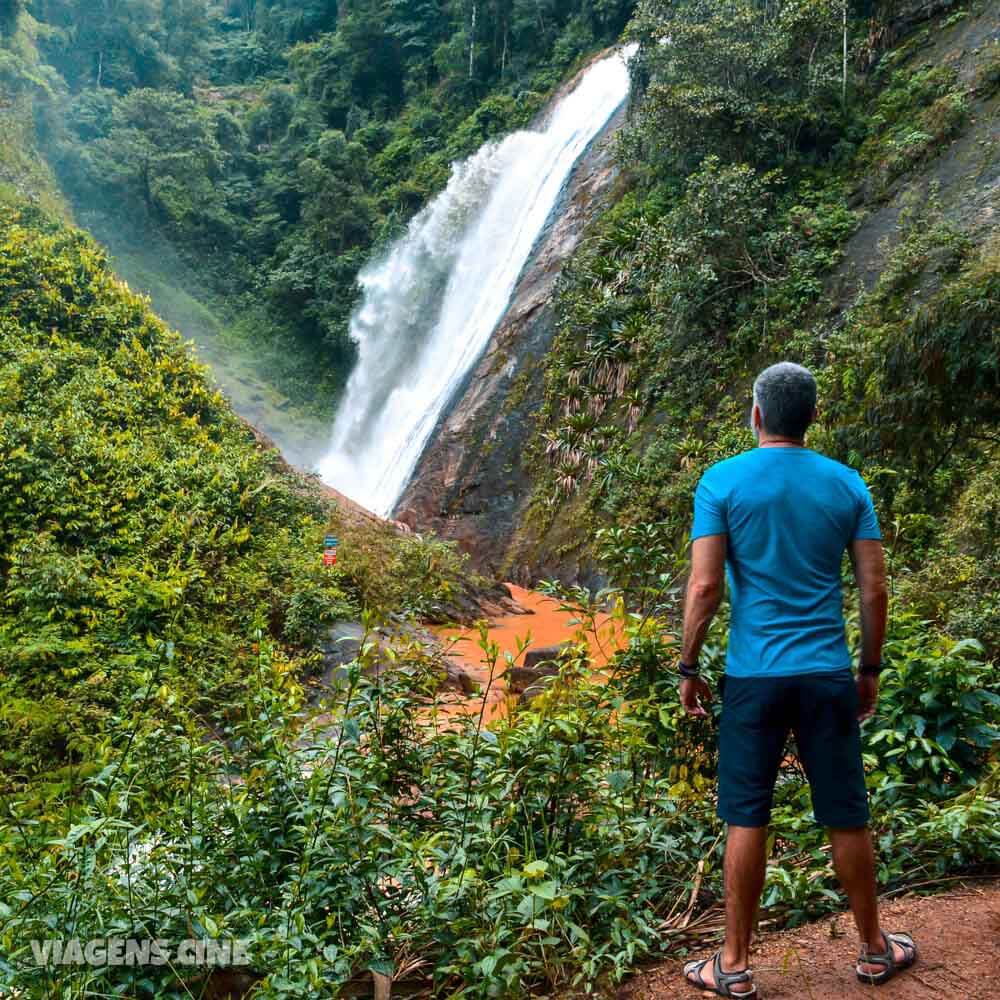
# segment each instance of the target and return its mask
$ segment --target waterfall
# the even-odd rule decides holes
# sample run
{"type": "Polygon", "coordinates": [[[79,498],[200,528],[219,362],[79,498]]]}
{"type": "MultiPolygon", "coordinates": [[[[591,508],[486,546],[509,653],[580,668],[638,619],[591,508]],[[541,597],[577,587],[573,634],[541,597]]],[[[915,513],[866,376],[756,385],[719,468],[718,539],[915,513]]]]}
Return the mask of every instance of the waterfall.
{"type": "Polygon", "coordinates": [[[465,161],[454,164],[447,187],[412,220],[405,234],[379,259],[366,266],[359,276],[363,299],[351,320],[351,335],[358,345],[358,359],[335,418],[329,451],[318,465],[322,479],[375,513],[389,515],[406,486],[441,415],[473,365],[479,360],[505,311],[520,274],[576,162],[625,99],[630,85],[626,62],[634,45],[590,65],[573,89],[556,104],[543,131],[524,130],[486,145],[465,161]]]}

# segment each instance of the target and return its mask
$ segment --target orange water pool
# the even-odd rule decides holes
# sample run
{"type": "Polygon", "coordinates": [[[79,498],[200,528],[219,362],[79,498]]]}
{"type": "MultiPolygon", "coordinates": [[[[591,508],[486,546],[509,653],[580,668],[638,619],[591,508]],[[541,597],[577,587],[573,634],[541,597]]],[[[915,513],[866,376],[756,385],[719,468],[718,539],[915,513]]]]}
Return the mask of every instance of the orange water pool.
{"type": "MultiPolygon", "coordinates": [[[[530,613],[504,615],[490,622],[488,640],[497,644],[499,651],[492,683],[486,655],[479,645],[480,635],[476,628],[435,628],[435,632],[444,642],[451,655],[480,686],[480,694],[456,700],[443,706],[446,714],[471,714],[483,711],[485,720],[489,721],[506,714],[516,696],[509,695],[501,675],[506,668],[506,654],[510,654],[516,667],[522,664],[524,651],[534,648],[553,646],[575,639],[584,626],[573,611],[562,608],[558,601],[536,592],[508,583],[513,599],[530,613]],[[530,640],[519,653],[519,640],[530,640]]],[[[600,676],[600,670],[624,643],[621,624],[612,620],[610,615],[603,613],[596,616],[592,627],[587,623],[586,638],[596,676],[600,676]]]]}

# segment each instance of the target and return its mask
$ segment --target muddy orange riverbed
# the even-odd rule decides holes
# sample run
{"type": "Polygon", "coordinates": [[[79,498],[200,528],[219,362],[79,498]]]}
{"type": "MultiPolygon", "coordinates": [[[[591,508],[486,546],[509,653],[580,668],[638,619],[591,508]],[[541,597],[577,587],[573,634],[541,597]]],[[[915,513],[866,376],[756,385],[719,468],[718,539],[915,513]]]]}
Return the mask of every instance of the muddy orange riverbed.
{"type": "Polygon", "coordinates": [[[568,641],[576,641],[583,627],[595,678],[601,678],[601,669],[623,644],[621,627],[606,614],[599,614],[592,625],[584,625],[572,610],[561,607],[560,601],[508,583],[513,599],[529,613],[503,615],[490,622],[488,640],[497,645],[499,652],[491,680],[487,654],[480,646],[481,636],[477,628],[436,628],[435,632],[444,643],[452,659],[458,661],[467,674],[479,684],[480,692],[476,695],[455,699],[447,708],[448,713],[477,713],[484,709],[484,720],[491,721],[507,713],[517,697],[508,692],[503,674],[507,667],[506,653],[513,658],[513,667],[522,665],[525,651],[555,646],[568,641]]]}

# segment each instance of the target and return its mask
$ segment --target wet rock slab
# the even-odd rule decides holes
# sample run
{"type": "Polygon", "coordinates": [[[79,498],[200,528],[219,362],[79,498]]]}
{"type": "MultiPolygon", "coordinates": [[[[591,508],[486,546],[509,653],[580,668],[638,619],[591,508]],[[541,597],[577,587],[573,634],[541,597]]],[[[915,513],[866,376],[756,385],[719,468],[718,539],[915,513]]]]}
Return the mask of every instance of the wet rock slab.
{"type": "Polygon", "coordinates": [[[508,668],[504,675],[508,691],[519,696],[519,702],[527,702],[544,691],[548,678],[558,676],[560,669],[560,656],[566,648],[565,644],[531,649],[525,652],[522,666],[508,668]]]}

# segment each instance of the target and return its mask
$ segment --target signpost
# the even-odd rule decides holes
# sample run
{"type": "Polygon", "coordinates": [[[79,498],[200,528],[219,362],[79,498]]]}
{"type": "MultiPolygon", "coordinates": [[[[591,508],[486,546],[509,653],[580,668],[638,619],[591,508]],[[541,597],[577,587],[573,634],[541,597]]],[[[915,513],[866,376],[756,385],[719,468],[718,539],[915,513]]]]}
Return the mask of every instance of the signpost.
{"type": "Polygon", "coordinates": [[[324,541],[323,563],[324,567],[331,567],[337,565],[337,550],[339,543],[339,539],[328,534],[324,541]]]}

